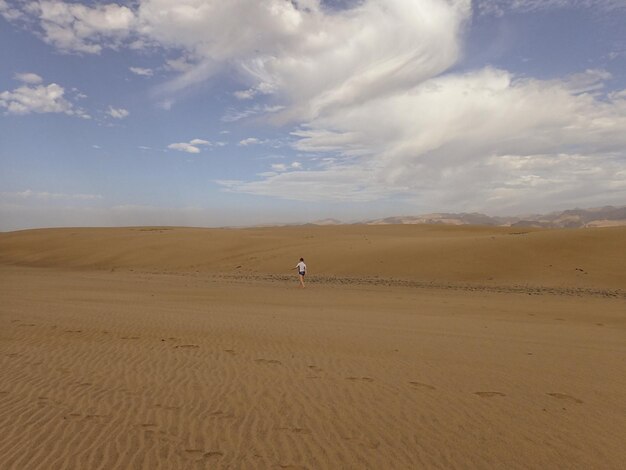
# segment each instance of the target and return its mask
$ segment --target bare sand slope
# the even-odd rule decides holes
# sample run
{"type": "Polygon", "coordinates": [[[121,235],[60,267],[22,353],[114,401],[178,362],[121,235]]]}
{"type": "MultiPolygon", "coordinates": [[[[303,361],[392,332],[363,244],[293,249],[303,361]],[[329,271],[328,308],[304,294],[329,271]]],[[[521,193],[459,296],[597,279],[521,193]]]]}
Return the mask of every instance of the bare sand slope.
{"type": "Polygon", "coordinates": [[[102,469],[125,468],[166,469],[224,468],[393,469],[621,469],[626,459],[626,321],[623,300],[614,298],[508,294],[385,287],[368,287],[313,284],[306,291],[296,289],[293,283],[225,280],[203,273],[161,274],[6,267],[0,268],[0,465],[4,469],[102,469]]]}
{"type": "Polygon", "coordinates": [[[300,256],[305,257],[312,274],[317,276],[378,277],[454,283],[511,284],[622,289],[626,288],[626,227],[567,230],[547,230],[485,227],[417,226],[343,226],[321,227],[312,226],[248,229],[139,228],[57,229],[33,230],[0,234],[0,264],[70,268],[139,270],[157,272],[215,272],[247,275],[255,273],[277,274],[288,272],[300,256]]]}
{"type": "Polygon", "coordinates": [[[15,469],[211,468],[404,469],[424,468],[459,469],[621,469],[626,458],[626,286],[625,228],[535,231],[471,227],[347,226],[225,230],[170,228],[73,229],[38,230],[0,234],[0,468],[15,469]],[[304,255],[314,275],[306,290],[297,289],[295,279],[283,276],[304,255]]]}

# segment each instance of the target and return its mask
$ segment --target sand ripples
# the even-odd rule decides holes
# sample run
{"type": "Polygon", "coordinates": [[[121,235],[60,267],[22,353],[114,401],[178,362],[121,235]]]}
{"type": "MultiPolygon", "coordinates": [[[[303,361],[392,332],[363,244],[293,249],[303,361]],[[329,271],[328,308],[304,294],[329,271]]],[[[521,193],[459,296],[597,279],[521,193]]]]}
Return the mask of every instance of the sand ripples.
{"type": "MultiPolygon", "coordinates": [[[[377,295],[362,291],[340,296],[329,290],[322,299],[313,292],[288,291],[278,302],[276,286],[206,284],[203,279],[192,285],[180,276],[146,279],[102,274],[92,277],[69,273],[53,277],[28,271],[6,278],[2,293],[7,302],[0,308],[0,432],[1,467],[10,469],[211,468],[527,468],[528,458],[536,465],[550,464],[565,455],[580,462],[579,468],[600,462],[608,469],[619,460],[617,439],[609,437],[620,427],[610,411],[621,406],[618,383],[599,399],[587,385],[603,375],[583,360],[588,350],[556,346],[552,336],[524,338],[487,319],[466,321],[454,314],[467,308],[462,300],[453,309],[414,317],[412,303],[396,303],[407,308],[381,309],[377,295]],[[554,379],[552,366],[537,365],[537,356],[550,354],[557,358],[575,356],[577,371],[584,379],[554,379]],[[20,284],[28,278],[34,295],[21,296],[20,284]],[[500,331],[491,337],[482,323],[500,331]],[[59,293],[61,286],[72,286],[71,292],[59,293]],[[573,424],[586,422],[583,430],[573,424]],[[531,346],[536,355],[526,355],[531,346]]],[[[619,331],[611,328],[585,325],[587,338],[599,335],[594,346],[608,356],[620,353],[619,331]]],[[[554,327],[559,334],[578,331],[560,321],[533,331],[533,335],[554,327]]]]}

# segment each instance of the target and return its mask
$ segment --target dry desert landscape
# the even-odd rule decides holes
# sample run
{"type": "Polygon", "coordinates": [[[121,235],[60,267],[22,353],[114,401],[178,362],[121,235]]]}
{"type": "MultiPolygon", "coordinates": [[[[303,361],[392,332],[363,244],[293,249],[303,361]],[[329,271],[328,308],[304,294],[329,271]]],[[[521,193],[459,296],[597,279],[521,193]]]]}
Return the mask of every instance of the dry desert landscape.
{"type": "Polygon", "coordinates": [[[0,233],[0,467],[4,469],[196,469],[622,469],[626,455],[626,227],[553,230],[495,227],[423,225],[347,226],[222,229],[160,227],[48,229],[0,233]],[[299,289],[293,267],[302,255],[309,266],[306,289],[299,289]]]}

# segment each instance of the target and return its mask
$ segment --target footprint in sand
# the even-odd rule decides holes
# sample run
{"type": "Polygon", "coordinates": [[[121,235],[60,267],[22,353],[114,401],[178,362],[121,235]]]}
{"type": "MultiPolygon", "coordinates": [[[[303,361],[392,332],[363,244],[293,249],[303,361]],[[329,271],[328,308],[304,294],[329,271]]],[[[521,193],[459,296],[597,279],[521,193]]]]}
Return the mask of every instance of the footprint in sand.
{"type": "Polygon", "coordinates": [[[180,409],[180,406],[168,405],[158,403],[153,406],[156,408],[162,408],[160,409],[171,411],[180,409]]]}
{"type": "Polygon", "coordinates": [[[259,358],[254,361],[261,364],[274,364],[279,365],[283,364],[278,360],[270,359],[259,358]]]}
{"type": "Polygon", "coordinates": [[[437,389],[433,386],[429,384],[413,381],[409,382],[409,384],[410,384],[416,388],[427,389],[431,390],[435,390],[437,389]]]}
{"type": "Polygon", "coordinates": [[[365,442],[361,443],[361,446],[364,447],[371,449],[376,449],[380,446],[380,442],[375,440],[368,440],[365,442]]]}
{"type": "Polygon", "coordinates": [[[478,392],[474,392],[474,394],[484,398],[488,398],[502,396],[507,396],[504,393],[496,391],[480,391],[478,392]]]}
{"type": "Polygon", "coordinates": [[[192,459],[196,461],[223,456],[223,452],[219,451],[206,451],[202,449],[185,449],[186,457],[192,459]]]}
{"type": "Polygon", "coordinates": [[[298,434],[310,434],[310,432],[308,429],[296,427],[291,429],[291,432],[298,434]]]}
{"type": "Polygon", "coordinates": [[[219,410],[217,410],[208,414],[214,419],[227,419],[234,418],[234,414],[231,412],[226,412],[219,410]]]}
{"type": "Polygon", "coordinates": [[[284,431],[288,431],[297,434],[309,434],[312,432],[309,430],[304,428],[296,427],[291,428],[289,427],[281,427],[277,429],[284,431]]]}
{"type": "Polygon", "coordinates": [[[347,380],[354,381],[373,382],[374,380],[373,378],[367,377],[346,377],[347,380]]]}
{"type": "Polygon", "coordinates": [[[353,441],[360,446],[371,449],[377,449],[380,445],[380,441],[371,439],[354,436],[342,436],[342,439],[348,441],[353,441]]]}
{"type": "Polygon", "coordinates": [[[581,404],[585,402],[573,396],[561,393],[555,393],[557,392],[553,393],[548,393],[546,394],[554,398],[567,401],[573,403],[581,404]]]}

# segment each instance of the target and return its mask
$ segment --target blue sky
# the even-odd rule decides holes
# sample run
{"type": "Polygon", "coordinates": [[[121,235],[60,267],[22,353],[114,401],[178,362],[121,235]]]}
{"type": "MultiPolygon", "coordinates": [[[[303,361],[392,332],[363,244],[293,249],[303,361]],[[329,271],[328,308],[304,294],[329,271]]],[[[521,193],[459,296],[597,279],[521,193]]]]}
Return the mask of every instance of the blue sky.
{"type": "Polygon", "coordinates": [[[360,1],[278,0],[139,0],[121,3],[0,0],[0,230],[69,225],[179,225],[212,226],[309,221],[330,217],[348,221],[394,215],[472,211],[504,215],[626,203],[626,0],[364,0],[360,1]]]}

